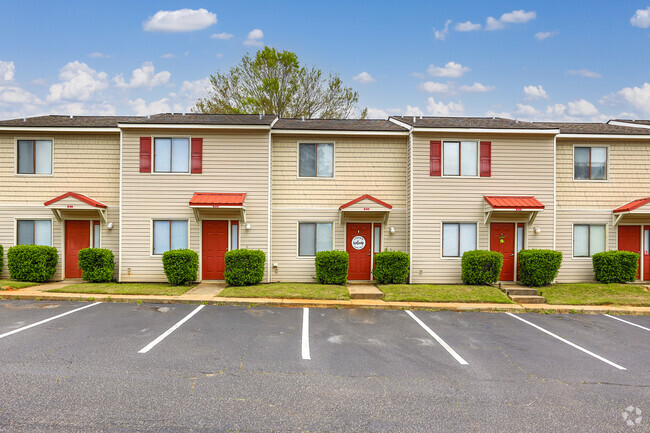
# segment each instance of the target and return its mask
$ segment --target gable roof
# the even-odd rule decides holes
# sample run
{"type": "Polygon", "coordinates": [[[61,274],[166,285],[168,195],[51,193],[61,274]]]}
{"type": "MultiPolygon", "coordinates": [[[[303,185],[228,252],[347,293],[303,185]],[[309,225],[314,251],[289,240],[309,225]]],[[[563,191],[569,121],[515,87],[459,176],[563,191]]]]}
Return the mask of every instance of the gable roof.
{"type": "Polygon", "coordinates": [[[71,128],[117,128],[117,123],[139,118],[139,116],[80,116],[58,115],[47,115],[45,116],[40,116],[24,118],[4,120],[0,121],[0,126],[19,127],[64,127],[71,128]]]}
{"type": "Polygon", "coordinates": [[[608,124],[609,123],[588,123],[566,122],[532,122],[540,127],[549,127],[559,129],[561,134],[585,134],[630,135],[650,135],[649,131],[646,129],[608,124]]]}
{"type": "Polygon", "coordinates": [[[366,199],[374,202],[375,203],[388,209],[392,209],[392,206],[387,203],[380,200],[369,195],[369,194],[365,194],[344,204],[340,206],[339,210],[342,210],[347,208],[366,199]]]}
{"type": "Polygon", "coordinates": [[[125,124],[177,124],[181,125],[185,124],[202,125],[270,125],[278,116],[267,114],[268,115],[251,114],[215,114],[193,113],[161,113],[156,115],[135,117],[119,122],[125,124]]]}
{"type": "Polygon", "coordinates": [[[391,116],[390,118],[398,121],[413,127],[430,128],[454,128],[465,129],[469,128],[482,129],[556,129],[552,126],[542,126],[538,124],[510,119],[495,117],[446,117],[416,116],[391,116]]]}
{"type": "Polygon", "coordinates": [[[93,207],[98,208],[104,209],[108,206],[83,194],[72,192],[68,192],[45,202],[44,205],[49,206],[68,197],[74,198],[84,203],[93,207]]]}
{"type": "Polygon", "coordinates": [[[541,210],[545,208],[543,204],[533,196],[483,196],[488,205],[494,209],[536,209],[541,210]]]}
{"type": "Polygon", "coordinates": [[[273,130],[312,130],[335,131],[389,131],[406,132],[406,128],[398,125],[388,120],[376,119],[279,119],[273,126],[273,130]]]}

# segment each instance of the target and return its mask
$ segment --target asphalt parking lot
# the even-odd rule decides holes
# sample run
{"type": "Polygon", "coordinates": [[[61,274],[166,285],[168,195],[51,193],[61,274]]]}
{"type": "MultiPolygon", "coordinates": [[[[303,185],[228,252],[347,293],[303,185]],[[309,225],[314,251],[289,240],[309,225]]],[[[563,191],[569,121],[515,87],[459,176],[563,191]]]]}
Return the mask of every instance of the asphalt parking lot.
{"type": "Polygon", "coordinates": [[[0,431],[486,431],[490,432],[559,431],[650,431],[650,316],[562,315],[367,310],[363,309],[303,309],[214,306],[12,301],[0,301],[0,431]]]}

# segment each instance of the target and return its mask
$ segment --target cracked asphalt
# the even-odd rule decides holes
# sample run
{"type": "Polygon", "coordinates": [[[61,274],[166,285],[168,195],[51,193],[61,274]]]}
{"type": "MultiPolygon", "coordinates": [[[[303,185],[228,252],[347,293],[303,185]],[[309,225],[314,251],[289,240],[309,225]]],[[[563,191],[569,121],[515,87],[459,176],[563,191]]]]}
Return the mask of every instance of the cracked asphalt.
{"type": "MultiPolygon", "coordinates": [[[[301,359],[302,309],[207,306],[144,354],[138,352],[194,310],[196,305],[99,304],[4,337],[9,332],[89,304],[82,303],[23,301],[0,301],[0,431],[49,431],[166,432],[186,431],[427,432],[570,432],[621,432],[650,431],[650,331],[600,315],[554,315],[524,314],[520,317],[626,369],[620,370],[504,313],[414,312],[417,317],[469,364],[462,365],[405,311],[310,309],[309,340],[311,360],[301,359]],[[622,414],[631,406],[641,411],[640,421],[629,427],[622,414]]],[[[625,320],[650,329],[649,316],[619,316],[625,320]]]]}

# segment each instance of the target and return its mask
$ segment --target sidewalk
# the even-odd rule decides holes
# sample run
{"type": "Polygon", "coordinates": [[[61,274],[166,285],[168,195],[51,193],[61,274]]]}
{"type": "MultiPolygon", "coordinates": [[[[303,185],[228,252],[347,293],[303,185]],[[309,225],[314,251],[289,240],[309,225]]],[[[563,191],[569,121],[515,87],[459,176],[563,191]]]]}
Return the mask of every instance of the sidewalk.
{"type": "Polygon", "coordinates": [[[619,314],[650,315],[650,307],[606,306],[527,304],[458,303],[406,302],[388,302],[376,299],[326,300],[261,298],[241,298],[219,297],[218,293],[224,288],[222,284],[204,283],[179,296],[142,295],[71,294],[46,292],[49,290],[61,287],[63,283],[50,283],[22,289],[9,291],[0,291],[0,299],[15,299],[61,301],[142,302],[168,304],[174,303],[220,305],[245,305],[285,307],[334,308],[364,308],[394,310],[408,309],[413,310],[436,310],[490,312],[539,312],[550,313],[619,314]]]}

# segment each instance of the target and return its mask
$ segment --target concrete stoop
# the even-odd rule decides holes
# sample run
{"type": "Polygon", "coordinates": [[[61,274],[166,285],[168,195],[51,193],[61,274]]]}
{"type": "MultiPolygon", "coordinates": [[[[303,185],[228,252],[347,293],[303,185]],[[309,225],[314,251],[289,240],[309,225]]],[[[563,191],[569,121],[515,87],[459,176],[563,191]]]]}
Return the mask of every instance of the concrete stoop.
{"type": "Polygon", "coordinates": [[[371,284],[350,284],[347,286],[349,293],[350,299],[379,300],[383,299],[384,294],[375,286],[371,284]]]}
{"type": "Polygon", "coordinates": [[[512,301],[521,304],[542,304],[547,302],[543,296],[538,295],[538,290],[536,289],[513,285],[503,285],[499,287],[512,301]]]}

